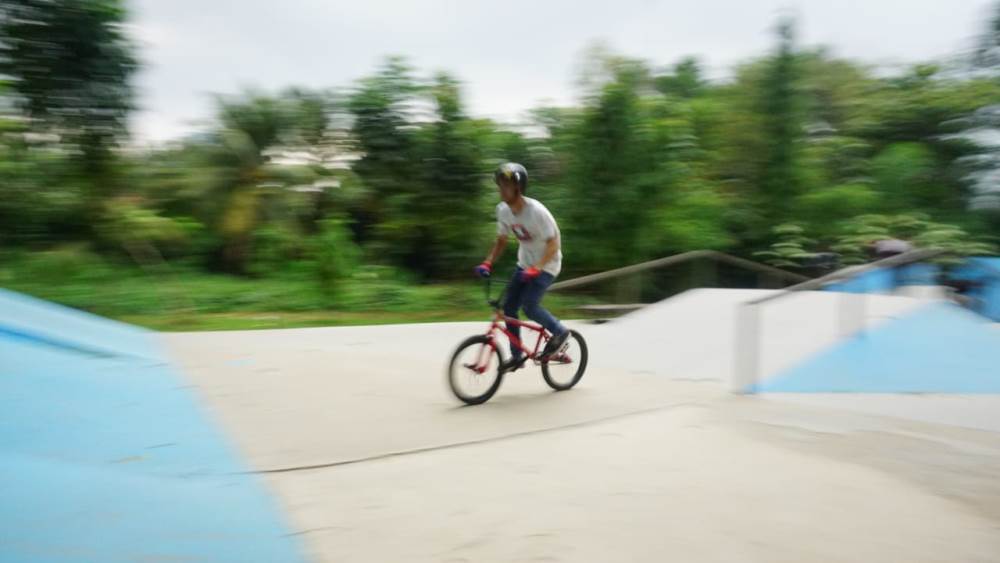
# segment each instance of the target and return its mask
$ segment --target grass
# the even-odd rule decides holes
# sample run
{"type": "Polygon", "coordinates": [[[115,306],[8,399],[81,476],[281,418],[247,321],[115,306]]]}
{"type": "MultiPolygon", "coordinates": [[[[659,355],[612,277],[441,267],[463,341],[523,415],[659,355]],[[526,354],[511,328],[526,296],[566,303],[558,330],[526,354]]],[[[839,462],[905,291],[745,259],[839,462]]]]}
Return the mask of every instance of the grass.
{"type": "MultiPolygon", "coordinates": [[[[481,284],[474,281],[436,284],[419,284],[390,268],[364,267],[342,283],[335,295],[324,293],[314,277],[292,267],[278,275],[254,279],[202,272],[189,268],[173,267],[165,271],[150,272],[75,250],[62,250],[0,257],[0,286],[103,316],[162,331],[230,330],[460,321],[487,321],[491,316],[481,284]]],[[[580,299],[556,294],[546,297],[546,304],[557,316],[571,317],[580,299]]]]}
{"type": "Polygon", "coordinates": [[[124,316],[118,320],[161,331],[209,331],[269,329],[332,326],[350,326],[434,322],[477,321],[486,321],[489,317],[488,311],[475,312],[469,311],[442,311],[398,313],[388,312],[357,313],[345,312],[321,312],[224,313],[152,315],[124,316]]]}

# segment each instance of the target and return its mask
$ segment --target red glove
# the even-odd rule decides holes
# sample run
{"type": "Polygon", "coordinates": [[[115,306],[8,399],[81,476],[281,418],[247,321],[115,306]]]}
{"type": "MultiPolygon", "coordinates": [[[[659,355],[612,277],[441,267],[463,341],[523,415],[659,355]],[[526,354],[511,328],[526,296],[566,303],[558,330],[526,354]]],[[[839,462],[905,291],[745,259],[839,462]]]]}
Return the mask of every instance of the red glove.
{"type": "Polygon", "coordinates": [[[537,268],[532,266],[522,271],[521,276],[521,280],[524,282],[529,282],[535,279],[541,274],[541,270],[537,268]]]}
{"type": "Polygon", "coordinates": [[[492,272],[492,263],[489,261],[485,261],[475,268],[475,272],[479,277],[486,278],[490,277],[492,272]]]}

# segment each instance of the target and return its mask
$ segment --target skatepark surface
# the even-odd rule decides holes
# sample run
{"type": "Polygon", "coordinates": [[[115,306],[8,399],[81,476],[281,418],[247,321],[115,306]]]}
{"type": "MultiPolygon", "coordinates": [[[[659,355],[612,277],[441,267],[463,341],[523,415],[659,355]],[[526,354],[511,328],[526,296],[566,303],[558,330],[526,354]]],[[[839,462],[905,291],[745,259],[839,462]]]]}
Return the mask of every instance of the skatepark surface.
{"type": "Polygon", "coordinates": [[[735,394],[738,306],[762,292],[699,289],[605,324],[568,323],[586,336],[591,362],[581,384],[568,392],[551,392],[535,366],[510,374],[488,404],[467,408],[452,397],[444,380],[447,361],[462,338],[486,330],[485,322],[224,332],[157,334],[4,293],[0,299],[19,312],[0,324],[4,392],[18,400],[1,421],[8,501],[0,511],[10,535],[0,543],[1,561],[596,561],[1000,561],[1000,407],[984,347],[1000,335],[994,324],[978,325],[928,299],[807,292],[778,302],[761,316],[761,378],[754,394],[735,394]],[[912,379],[886,359],[875,370],[858,359],[883,356],[904,336],[912,340],[904,359],[925,355],[912,379]],[[863,344],[836,317],[847,299],[864,299],[863,344]],[[964,357],[959,363],[919,338],[945,339],[963,335],[950,349],[964,357]],[[938,377],[937,361],[966,369],[938,377]],[[893,385],[933,391],[893,390],[893,385]]]}

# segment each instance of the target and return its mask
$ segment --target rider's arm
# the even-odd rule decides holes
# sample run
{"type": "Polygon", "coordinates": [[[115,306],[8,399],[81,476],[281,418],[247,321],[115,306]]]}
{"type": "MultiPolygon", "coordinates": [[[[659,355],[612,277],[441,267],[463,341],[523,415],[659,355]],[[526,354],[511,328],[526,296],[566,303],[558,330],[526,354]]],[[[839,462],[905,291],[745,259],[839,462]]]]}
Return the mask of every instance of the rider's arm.
{"type": "Polygon", "coordinates": [[[540,270],[550,261],[553,259],[559,250],[559,241],[558,237],[551,237],[546,242],[546,248],[542,258],[538,263],[531,265],[540,270]]]}
{"type": "Polygon", "coordinates": [[[502,255],[508,241],[508,237],[505,235],[498,235],[496,239],[495,243],[486,258],[486,262],[493,263],[497,261],[502,255]]]}

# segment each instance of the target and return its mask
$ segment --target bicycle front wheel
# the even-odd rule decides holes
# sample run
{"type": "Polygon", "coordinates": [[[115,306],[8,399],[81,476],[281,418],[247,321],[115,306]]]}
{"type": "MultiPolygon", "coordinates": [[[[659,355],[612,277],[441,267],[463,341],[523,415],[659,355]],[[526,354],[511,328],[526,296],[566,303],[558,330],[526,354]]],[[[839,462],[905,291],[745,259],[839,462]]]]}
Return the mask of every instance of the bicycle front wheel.
{"type": "Polygon", "coordinates": [[[499,352],[486,336],[478,335],[469,338],[462,342],[453,355],[448,368],[448,379],[450,388],[456,397],[468,405],[477,405],[488,401],[499,389],[503,377],[500,371],[501,359],[499,352]]]}

